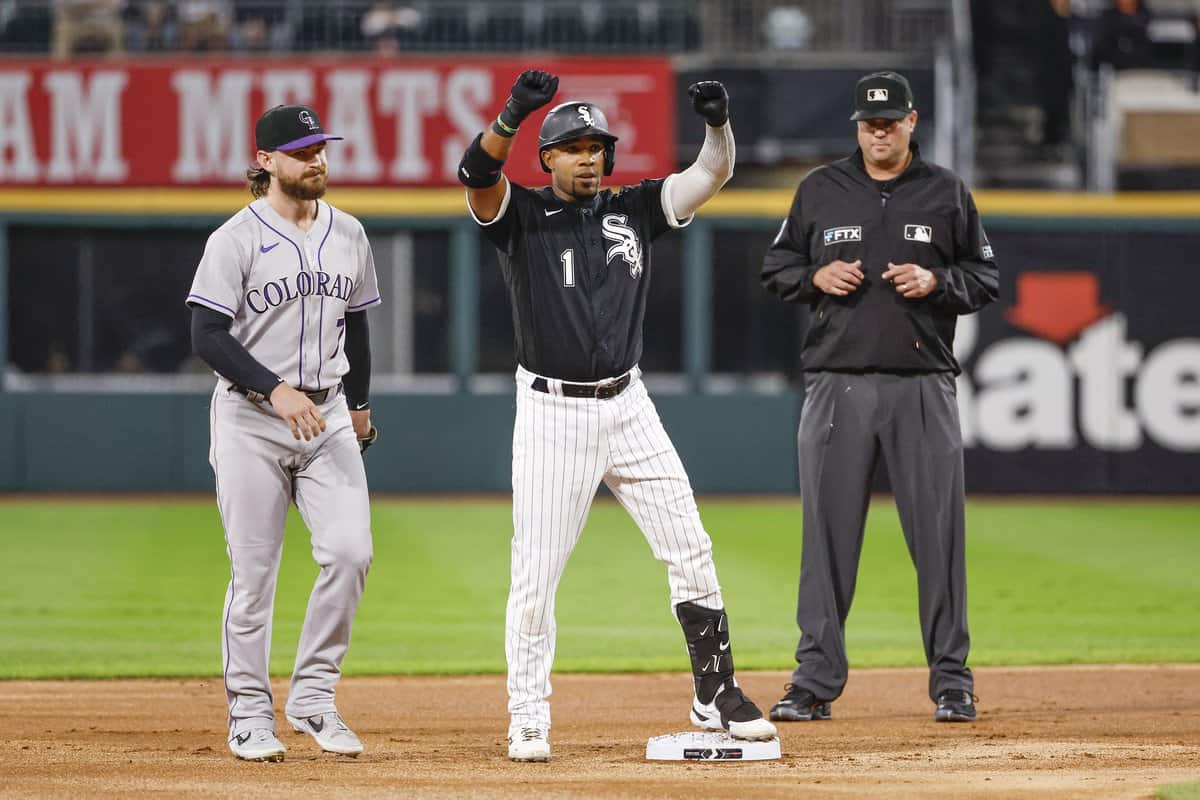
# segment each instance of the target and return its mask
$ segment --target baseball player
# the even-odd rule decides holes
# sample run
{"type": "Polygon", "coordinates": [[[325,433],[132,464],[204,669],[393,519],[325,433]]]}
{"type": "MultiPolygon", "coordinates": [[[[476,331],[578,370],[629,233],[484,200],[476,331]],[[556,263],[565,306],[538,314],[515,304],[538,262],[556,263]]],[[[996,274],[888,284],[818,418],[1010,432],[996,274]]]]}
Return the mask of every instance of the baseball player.
{"type": "Polygon", "coordinates": [[[617,142],[601,109],[583,100],[563,103],[550,110],[539,131],[539,158],[553,185],[534,190],[511,183],[501,171],[522,121],[556,95],[558,78],[532,69],[520,74],[498,119],[472,142],[458,167],[472,217],[498,251],[513,313],[517,356],[517,407],[513,441],[513,535],[506,631],[510,725],[508,755],[515,761],[549,760],[550,674],[555,648],[554,602],[557,586],[602,479],[640,527],[655,557],[667,564],[671,606],[682,627],[692,663],[695,693],[690,718],[695,725],[750,740],[771,739],[777,730],[737,686],[724,604],[711,554],[711,542],[702,525],[688,478],[640,378],[642,327],[651,270],[650,242],[670,229],[683,227],[732,175],[735,153],[725,89],[717,82],[699,82],[688,89],[695,109],[707,122],[705,141],[696,162],[683,172],[618,191],[601,190],[602,179],[613,171],[617,142]]]}
{"type": "Polygon", "coordinates": [[[186,303],[191,307],[193,348],[216,372],[218,380],[212,399],[210,457],[232,570],[222,618],[223,674],[229,709],[229,748],[240,759],[281,762],[286,749],[277,737],[268,668],[273,602],[287,512],[293,498],[311,533],[313,556],[321,568],[306,610],[285,716],[296,731],[310,734],[324,751],[357,756],[364,746],[336,712],[334,692],[372,555],[367,483],[360,451],[374,440],[368,400],[370,376],[369,334],[365,310],[381,302],[370,245],[359,221],[321,201],[327,182],[326,141],[342,138],[326,134],[312,108],[294,105],[271,108],[256,123],[257,166],[248,171],[249,188],[256,199],[216,230],[209,238],[186,303]]]}
{"type": "Polygon", "coordinates": [[[886,462],[909,552],[917,570],[921,629],[930,672],[929,689],[937,721],[966,722],[976,719],[967,627],[963,455],[956,397],[953,339],[958,315],[977,311],[998,298],[999,270],[971,194],[959,176],[923,159],[913,137],[918,118],[909,81],[894,71],[865,75],[856,85],[854,114],[859,148],[853,155],[811,172],[799,185],[791,211],[763,260],[762,285],[784,301],[809,304],[811,313],[801,352],[806,389],[798,440],[804,531],[796,618],[802,633],[794,655],[798,663],[785,694],[770,712],[777,722],[830,719],[830,703],[842,693],[849,673],[843,631],[853,596],[873,471],[880,456],[886,462]]]}

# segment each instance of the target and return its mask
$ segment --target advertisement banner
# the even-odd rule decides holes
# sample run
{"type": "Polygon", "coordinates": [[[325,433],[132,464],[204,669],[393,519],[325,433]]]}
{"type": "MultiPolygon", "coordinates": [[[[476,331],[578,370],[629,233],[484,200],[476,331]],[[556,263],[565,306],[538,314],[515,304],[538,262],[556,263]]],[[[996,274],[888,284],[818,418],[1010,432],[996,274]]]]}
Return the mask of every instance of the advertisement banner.
{"type": "Polygon", "coordinates": [[[964,371],[957,384],[965,446],[968,488],[984,492],[1102,493],[1107,492],[1200,493],[1200,329],[1195,311],[1200,299],[1193,273],[1197,233],[1126,229],[1064,231],[988,225],[1002,273],[1002,301],[978,314],[960,318],[954,347],[964,371]]]}
{"type": "MultiPolygon", "coordinates": [[[[0,186],[192,186],[240,184],[254,156],[253,125],[261,111],[278,104],[302,103],[314,106],[327,132],[346,137],[328,147],[331,176],[336,185],[415,186],[456,186],[455,170],[469,141],[495,118],[519,72],[534,65],[561,76],[555,103],[577,98],[595,103],[606,113],[612,132],[618,137],[616,169],[609,183],[634,183],[645,177],[661,177],[675,170],[675,81],[666,58],[539,60],[536,65],[518,60],[446,59],[173,60],[169,63],[121,62],[6,62],[0,66],[0,186]]],[[[517,183],[537,186],[548,182],[537,161],[536,134],[547,107],[524,122],[505,172],[517,183]]]]}

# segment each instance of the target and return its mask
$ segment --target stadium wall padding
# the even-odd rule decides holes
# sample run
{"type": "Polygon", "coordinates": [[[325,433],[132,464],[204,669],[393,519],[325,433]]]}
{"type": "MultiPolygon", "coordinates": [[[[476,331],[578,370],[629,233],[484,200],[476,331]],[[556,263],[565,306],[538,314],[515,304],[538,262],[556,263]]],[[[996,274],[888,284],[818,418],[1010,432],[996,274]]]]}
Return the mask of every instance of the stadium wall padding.
{"type": "MultiPolygon", "coordinates": [[[[0,461],[0,491],[63,492],[88,491],[107,492],[212,491],[213,477],[208,461],[209,394],[66,394],[33,392],[0,395],[0,445],[6,454],[0,461]]],[[[373,419],[381,430],[381,439],[366,456],[372,490],[384,492],[489,492],[510,490],[511,440],[515,407],[512,395],[460,395],[382,395],[373,400],[373,419]]],[[[787,492],[795,486],[795,394],[778,395],[667,396],[658,400],[658,408],[698,491],[787,492]]]]}

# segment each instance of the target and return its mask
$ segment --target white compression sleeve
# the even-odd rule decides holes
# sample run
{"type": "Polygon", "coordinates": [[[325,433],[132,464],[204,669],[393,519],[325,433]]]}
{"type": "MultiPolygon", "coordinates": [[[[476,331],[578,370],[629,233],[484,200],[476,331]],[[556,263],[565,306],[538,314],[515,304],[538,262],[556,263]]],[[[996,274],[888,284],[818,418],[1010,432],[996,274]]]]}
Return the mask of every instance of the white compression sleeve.
{"type": "Polygon", "coordinates": [[[736,156],[734,139],[731,128],[731,123],[727,122],[718,128],[706,125],[706,134],[704,142],[695,162],[682,172],[671,176],[666,185],[668,195],[667,199],[676,219],[682,221],[691,217],[697,209],[714,196],[732,175],[736,156]]]}

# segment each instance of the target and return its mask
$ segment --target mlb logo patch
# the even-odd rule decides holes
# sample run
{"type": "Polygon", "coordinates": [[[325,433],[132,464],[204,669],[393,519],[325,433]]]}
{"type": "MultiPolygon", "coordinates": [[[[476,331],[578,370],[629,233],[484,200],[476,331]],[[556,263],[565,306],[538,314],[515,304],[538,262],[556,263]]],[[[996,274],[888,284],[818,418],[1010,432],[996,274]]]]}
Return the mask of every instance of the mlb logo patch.
{"type": "Polygon", "coordinates": [[[888,100],[888,90],[883,88],[867,89],[867,102],[883,102],[888,100]]]}
{"type": "Polygon", "coordinates": [[[986,244],[982,247],[981,251],[983,258],[987,260],[992,260],[994,257],[994,252],[992,247],[990,244],[986,244]]]}
{"type": "Polygon", "coordinates": [[[928,243],[932,242],[932,229],[930,226],[918,225],[905,225],[905,239],[907,240],[928,243]]]}
{"type": "Polygon", "coordinates": [[[824,245],[829,245],[842,242],[858,241],[862,241],[862,231],[861,226],[846,226],[827,229],[823,232],[824,245]]]}

